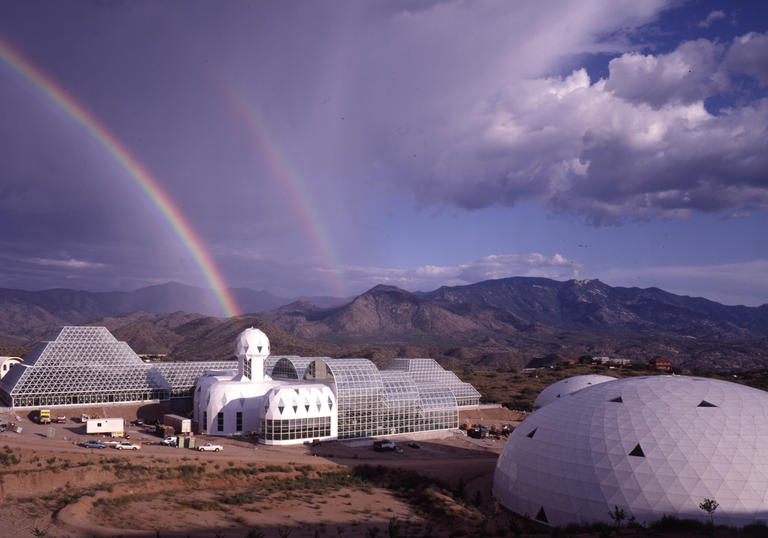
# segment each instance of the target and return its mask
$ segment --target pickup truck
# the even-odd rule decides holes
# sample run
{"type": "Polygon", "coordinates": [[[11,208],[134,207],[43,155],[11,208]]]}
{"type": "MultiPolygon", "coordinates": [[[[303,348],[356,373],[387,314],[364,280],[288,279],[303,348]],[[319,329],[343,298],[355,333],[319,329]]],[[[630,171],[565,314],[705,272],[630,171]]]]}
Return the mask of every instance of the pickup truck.
{"type": "Polygon", "coordinates": [[[218,452],[224,449],[221,445],[216,445],[210,443],[210,442],[199,446],[197,449],[199,451],[211,451],[218,452]]]}

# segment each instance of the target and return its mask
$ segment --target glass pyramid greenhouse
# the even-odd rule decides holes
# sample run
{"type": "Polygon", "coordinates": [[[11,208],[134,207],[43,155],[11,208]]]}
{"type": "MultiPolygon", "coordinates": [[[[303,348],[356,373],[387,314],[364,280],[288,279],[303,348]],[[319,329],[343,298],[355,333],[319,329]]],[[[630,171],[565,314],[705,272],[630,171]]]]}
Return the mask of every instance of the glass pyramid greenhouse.
{"type": "Polygon", "coordinates": [[[234,369],[234,361],[210,361],[151,364],[142,361],[127,343],[119,341],[104,327],[62,327],[51,341],[41,342],[25,359],[23,363],[14,366],[0,382],[0,399],[6,406],[23,407],[47,405],[88,404],[158,400],[191,395],[196,379],[206,370],[234,369]]]}

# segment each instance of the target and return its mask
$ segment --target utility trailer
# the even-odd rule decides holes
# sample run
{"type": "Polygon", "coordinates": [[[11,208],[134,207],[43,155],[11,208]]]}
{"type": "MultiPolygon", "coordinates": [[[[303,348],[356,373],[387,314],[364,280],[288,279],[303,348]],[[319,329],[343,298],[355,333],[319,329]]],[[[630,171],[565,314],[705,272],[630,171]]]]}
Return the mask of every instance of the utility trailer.
{"type": "Polygon", "coordinates": [[[87,420],[86,425],[86,432],[89,434],[107,434],[113,437],[120,437],[124,435],[124,418],[92,418],[87,420]]]}
{"type": "Polygon", "coordinates": [[[180,433],[182,434],[191,433],[191,420],[192,419],[173,414],[164,414],[163,421],[164,425],[168,426],[172,426],[174,429],[174,433],[180,433]]]}

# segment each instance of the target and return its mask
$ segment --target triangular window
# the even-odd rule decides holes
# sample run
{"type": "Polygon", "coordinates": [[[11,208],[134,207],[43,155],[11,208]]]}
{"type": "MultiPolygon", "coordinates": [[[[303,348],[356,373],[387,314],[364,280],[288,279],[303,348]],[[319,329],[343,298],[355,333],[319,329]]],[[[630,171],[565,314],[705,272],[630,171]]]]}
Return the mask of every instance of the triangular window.
{"type": "Polygon", "coordinates": [[[262,346],[257,346],[257,349],[260,354],[262,350],[262,346]]]}
{"type": "Polygon", "coordinates": [[[297,412],[298,406],[294,404],[292,407],[294,411],[295,414],[297,412]]]}
{"type": "Polygon", "coordinates": [[[535,427],[531,432],[527,434],[528,439],[529,438],[533,438],[537,430],[535,427]]]}
{"type": "Polygon", "coordinates": [[[623,400],[621,396],[617,396],[619,397],[614,398],[608,401],[610,402],[619,403],[623,403],[623,400]]]}
{"type": "Polygon", "coordinates": [[[331,398],[329,396],[328,401],[328,405],[330,410],[332,410],[333,406],[333,403],[331,398]]]}
{"type": "Polygon", "coordinates": [[[702,400],[698,405],[697,407],[718,407],[718,406],[709,402],[705,400],[702,400]]]}
{"type": "Polygon", "coordinates": [[[557,394],[556,398],[560,398],[562,396],[559,394],[557,394]]]}
{"type": "Polygon", "coordinates": [[[542,522],[547,523],[548,521],[545,513],[543,507],[541,507],[536,516],[535,519],[542,522]]]}
{"type": "Polygon", "coordinates": [[[645,455],[640,445],[638,443],[635,447],[628,455],[632,456],[641,457],[645,457],[645,455]]]}
{"type": "Polygon", "coordinates": [[[307,413],[308,412],[309,412],[310,405],[307,401],[304,406],[307,413]]]}

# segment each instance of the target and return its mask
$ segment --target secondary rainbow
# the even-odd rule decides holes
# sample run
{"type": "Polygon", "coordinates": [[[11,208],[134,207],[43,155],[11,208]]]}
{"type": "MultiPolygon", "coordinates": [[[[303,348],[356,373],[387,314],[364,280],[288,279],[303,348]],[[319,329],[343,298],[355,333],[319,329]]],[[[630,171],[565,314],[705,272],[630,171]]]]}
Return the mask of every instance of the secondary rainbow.
{"type": "Polygon", "coordinates": [[[314,208],[315,205],[303,184],[298,173],[293,170],[288,161],[282,154],[278,146],[269,135],[269,131],[255,107],[239,92],[226,83],[222,83],[222,88],[239,119],[245,122],[254,143],[270,172],[270,176],[282,187],[288,201],[299,219],[306,234],[310,239],[314,249],[321,259],[323,265],[321,269],[329,275],[328,282],[337,297],[345,297],[347,293],[341,278],[342,270],[326,228],[314,208]]]}
{"type": "Polygon", "coordinates": [[[188,250],[207,281],[214,291],[225,314],[229,317],[238,315],[241,311],[223,276],[207,249],[186,218],[159,184],[118,139],[88,110],[71,96],[53,79],[42,71],[0,36],[0,58],[9,66],[38,89],[53,103],[83,127],[114,159],[149,198],[188,250]]]}

